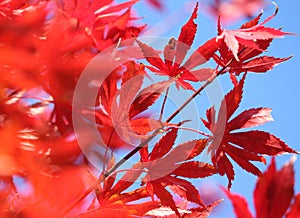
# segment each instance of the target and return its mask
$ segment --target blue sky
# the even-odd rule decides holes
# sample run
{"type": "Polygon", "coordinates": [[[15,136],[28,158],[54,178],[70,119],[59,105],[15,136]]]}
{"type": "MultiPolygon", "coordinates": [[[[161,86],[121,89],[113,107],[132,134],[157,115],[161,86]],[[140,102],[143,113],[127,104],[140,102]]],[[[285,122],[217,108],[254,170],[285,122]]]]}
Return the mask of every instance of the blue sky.
{"type": "MultiPolygon", "coordinates": [[[[300,144],[298,139],[300,119],[299,113],[300,105],[299,97],[300,91],[300,87],[299,83],[300,79],[299,73],[300,63],[300,36],[288,36],[283,39],[275,39],[268,51],[268,55],[279,57],[285,57],[295,55],[292,59],[275,67],[275,69],[264,74],[249,74],[246,81],[243,100],[238,112],[241,112],[246,109],[258,107],[269,107],[273,109],[272,114],[275,121],[268,123],[256,129],[268,131],[285,141],[289,146],[299,151],[300,149],[300,144]]],[[[145,35],[172,37],[178,37],[181,26],[189,19],[191,11],[187,7],[188,3],[194,4],[195,1],[169,0],[165,0],[166,10],[162,12],[156,11],[142,3],[138,3],[135,8],[139,16],[145,16],[140,22],[148,23],[148,31],[145,35]]],[[[279,8],[279,14],[266,26],[279,27],[284,27],[285,32],[286,31],[300,34],[299,16],[300,6],[299,2],[294,1],[277,1],[279,8]]],[[[236,179],[233,184],[232,191],[240,194],[246,197],[253,212],[252,192],[253,193],[256,177],[235,167],[236,171],[236,179]]],[[[211,37],[216,36],[216,22],[212,19],[207,17],[200,7],[199,15],[197,20],[198,26],[198,30],[194,46],[196,48],[211,37]]],[[[231,205],[226,198],[218,214],[213,214],[210,216],[214,218],[221,217],[234,217],[231,205]]],[[[214,188],[218,188],[219,185],[227,186],[226,178],[214,177],[210,179],[196,184],[199,184],[200,189],[209,183],[214,188]]],[[[296,172],[296,193],[300,193],[300,160],[299,157],[295,164],[296,172]]],[[[292,157],[291,155],[284,155],[276,158],[279,168],[292,157]]],[[[220,81],[225,92],[230,88],[226,82],[227,78],[223,77],[220,81]]],[[[265,11],[264,17],[271,15],[275,7],[269,6],[265,11]]],[[[241,25],[244,21],[239,21],[232,26],[228,26],[225,28],[234,28],[241,25]]],[[[260,165],[260,169],[264,170],[266,166],[260,165]]]]}

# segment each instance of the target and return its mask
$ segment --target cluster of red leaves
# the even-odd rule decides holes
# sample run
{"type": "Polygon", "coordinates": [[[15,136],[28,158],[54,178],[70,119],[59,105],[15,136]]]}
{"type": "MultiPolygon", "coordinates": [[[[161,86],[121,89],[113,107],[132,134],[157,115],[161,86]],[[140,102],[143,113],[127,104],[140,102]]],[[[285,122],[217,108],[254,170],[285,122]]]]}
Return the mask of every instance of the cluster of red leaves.
{"type": "MultiPolygon", "coordinates": [[[[276,169],[275,159],[272,157],[272,161],[266,172],[259,178],[258,178],[254,192],[254,201],[256,213],[255,217],[260,218],[265,218],[270,217],[279,218],[283,217],[290,218],[295,218],[300,216],[300,194],[294,195],[294,183],[295,185],[293,164],[294,160],[292,160],[287,164],[285,165],[279,170],[276,169]]],[[[254,217],[251,213],[248,207],[245,199],[241,196],[229,192],[224,189],[227,195],[232,202],[236,216],[238,218],[250,218],[254,217]]]]}
{"type": "MultiPolygon", "coordinates": [[[[189,82],[196,82],[203,81],[210,82],[210,78],[229,72],[234,88],[223,98],[218,114],[213,106],[207,110],[207,120],[202,119],[205,126],[212,132],[212,136],[207,139],[207,146],[208,150],[211,154],[211,158],[214,168],[219,175],[226,175],[229,181],[228,187],[230,188],[234,179],[234,171],[233,166],[228,156],[245,170],[258,176],[261,176],[261,171],[251,162],[255,161],[267,163],[263,155],[268,155],[272,156],[287,153],[298,153],[289,147],[281,140],[270,133],[255,130],[239,132],[237,130],[245,128],[249,128],[257,126],[273,120],[270,114],[271,109],[267,108],[255,108],[247,110],[232,118],[232,116],[238,108],[242,99],[243,88],[247,72],[263,73],[271,69],[276,65],[290,58],[277,58],[266,56],[256,57],[267,49],[274,38],[282,37],[290,33],[263,26],[277,14],[277,7],[274,14],[261,23],[259,23],[262,14],[241,26],[239,30],[226,30],[221,28],[219,20],[218,27],[218,36],[208,41],[201,46],[182,64],[190,47],[193,43],[197,28],[193,20],[197,18],[197,10],[198,4],[195,9],[190,19],[182,28],[178,40],[172,38],[163,50],[164,60],[160,58],[159,52],[147,45],[137,40],[137,42],[148,62],[151,66],[146,67],[158,75],[166,75],[174,79],[177,86],[180,85],[184,88],[194,90],[193,86],[189,82]],[[207,62],[212,57],[221,69],[209,69],[205,68],[194,70],[193,69],[207,62]],[[239,82],[236,77],[243,72],[245,73],[239,82]]],[[[171,173],[168,176],[152,181],[146,183],[150,190],[150,192],[155,194],[162,200],[162,204],[167,205],[178,213],[175,209],[175,205],[170,196],[163,187],[173,184],[171,173]]],[[[146,152],[142,154],[142,160],[147,162],[151,159],[152,154],[146,152]]],[[[184,167],[187,164],[191,164],[189,168],[184,168],[187,177],[189,176],[188,172],[193,169],[194,164],[188,163],[182,163],[184,167]]],[[[169,163],[176,163],[176,155],[174,155],[169,163]]],[[[163,164],[159,164],[160,170],[164,170],[163,164]]],[[[165,143],[166,149],[168,149],[169,143],[165,143]]],[[[198,169],[204,173],[208,171],[198,169]]],[[[156,152],[155,147],[152,152],[156,152]]],[[[152,175],[148,175],[150,179],[152,175]]],[[[197,176],[197,173],[192,174],[197,176]]]]}
{"type": "Polygon", "coordinates": [[[111,0],[101,1],[70,0],[58,1],[39,1],[9,0],[0,2],[0,69],[1,73],[0,84],[0,137],[2,141],[0,149],[0,217],[57,217],[64,208],[96,181],[88,172],[91,168],[83,161],[77,159],[83,156],[76,139],[72,125],[72,97],[77,80],[87,63],[103,49],[118,42],[138,35],[143,30],[143,26],[135,26],[133,22],[136,18],[131,15],[131,6],[138,1],[129,1],[118,5],[111,0]]]}
{"type": "MultiPolygon", "coordinates": [[[[193,52],[190,57],[186,57],[195,39],[198,3],[187,22],[182,28],[177,40],[172,38],[163,50],[164,59],[159,52],[135,38],[145,28],[134,26],[130,8],[138,1],[133,0],[116,5],[112,0],[98,1],[73,0],[53,1],[36,1],[8,0],[0,3],[0,71],[6,75],[0,78],[0,135],[2,142],[0,149],[0,217],[61,217],[67,214],[73,217],[128,217],[148,215],[154,217],[160,217],[165,210],[170,216],[193,217],[207,217],[219,201],[204,205],[199,192],[190,179],[203,178],[214,174],[227,175],[230,185],[234,177],[234,171],[228,155],[244,169],[258,176],[262,174],[250,161],[266,162],[262,155],[277,155],[285,152],[297,153],[272,134],[260,131],[235,132],[239,129],[257,126],[271,120],[269,108],[258,108],[245,111],[231,119],[232,115],[238,108],[242,98],[245,76],[239,81],[237,77],[244,72],[265,72],[288,58],[256,57],[267,49],[273,39],[288,34],[278,29],[273,29],[263,25],[275,16],[275,14],[259,24],[260,15],[237,30],[224,30],[218,25],[218,36],[207,41],[193,52]],[[119,179],[115,177],[121,173],[115,171],[111,174],[101,173],[98,179],[92,175],[93,169],[80,150],[72,123],[72,100],[75,87],[83,69],[92,58],[111,45],[126,46],[135,42],[151,66],[146,66],[133,60],[127,62],[113,70],[101,85],[93,113],[99,132],[107,146],[111,148],[123,148],[149,136],[152,132],[164,134],[151,150],[146,146],[140,148],[140,160],[119,179]],[[182,124],[172,124],[151,118],[145,111],[157,101],[173,82],[178,86],[195,91],[191,82],[205,82],[209,84],[214,78],[226,72],[230,74],[234,87],[224,98],[217,114],[213,106],[207,110],[207,121],[203,120],[206,127],[212,132],[212,136],[193,140],[176,145],[177,134],[182,124]],[[170,79],[142,88],[147,69],[158,75],[168,76],[170,79]],[[211,152],[211,164],[196,160],[205,149],[211,152]],[[212,58],[217,64],[216,69],[206,68],[198,68],[212,58]],[[139,188],[134,184],[141,176],[143,180],[139,188]],[[182,205],[182,202],[190,202],[196,206],[182,205]],[[96,192],[89,198],[85,198],[92,191],[96,192]],[[179,196],[180,201],[176,202],[175,195],[179,196]],[[123,43],[124,39],[133,39],[123,43]]],[[[113,157],[104,170],[109,170],[115,166],[113,157]]],[[[150,1],[160,9],[159,1],[150,1]]],[[[90,113],[89,108],[81,113],[90,113]]]]}

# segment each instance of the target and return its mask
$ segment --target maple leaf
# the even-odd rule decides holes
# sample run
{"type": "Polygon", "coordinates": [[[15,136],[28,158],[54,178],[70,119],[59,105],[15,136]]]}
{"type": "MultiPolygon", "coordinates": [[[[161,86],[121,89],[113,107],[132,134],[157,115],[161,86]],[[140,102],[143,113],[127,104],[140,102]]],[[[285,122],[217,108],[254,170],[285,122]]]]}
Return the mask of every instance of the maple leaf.
{"type": "MultiPolygon", "coordinates": [[[[294,205],[290,205],[294,194],[294,160],[293,157],[290,162],[286,164],[279,170],[276,169],[275,159],[273,157],[271,163],[266,171],[258,178],[254,192],[254,201],[256,213],[256,217],[259,218],[271,217],[278,218],[284,217],[284,215],[292,217],[299,217],[299,209],[296,209],[296,204],[299,204],[299,194],[295,196],[295,201],[294,205]],[[287,211],[290,206],[290,209],[287,213],[287,211]]],[[[246,201],[243,197],[236,194],[231,193],[225,189],[223,190],[232,202],[236,216],[238,218],[250,218],[254,217],[250,212],[246,201]]]]}
{"type": "MultiPolygon", "coordinates": [[[[217,64],[227,69],[223,73],[229,71],[232,82],[236,85],[237,83],[236,75],[238,75],[242,72],[250,72],[263,73],[270,70],[278,64],[291,58],[292,57],[284,58],[277,58],[269,56],[264,56],[256,57],[265,51],[270,45],[273,39],[263,39],[252,41],[252,47],[248,47],[247,45],[239,44],[238,55],[238,61],[234,56],[232,52],[231,53],[223,39],[220,41],[218,50],[221,56],[216,55],[215,53],[213,57],[217,64]]],[[[261,12],[258,16],[251,20],[241,26],[240,30],[252,28],[258,24],[262,14],[261,12]]],[[[218,28],[219,35],[223,31],[221,28],[219,23],[218,28]]]]}
{"type": "Polygon", "coordinates": [[[174,128],[167,132],[165,136],[160,139],[158,143],[153,147],[152,152],[148,155],[148,147],[143,147],[140,152],[143,165],[143,167],[147,169],[147,175],[143,178],[143,182],[146,183],[147,190],[152,198],[154,194],[160,199],[163,206],[169,207],[178,215],[180,215],[173,198],[171,194],[167,191],[166,187],[169,187],[174,193],[188,201],[195,203],[204,207],[204,205],[197,190],[193,185],[193,184],[179,177],[192,178],[202,178],[213,175],[215,173],[215,169],[210,165],[206,163],[195,161],[189,161],[200,154],[206,146],[207,140],[203,139],[190,141],[179,145],[173,148],[175,140],[177,135],[178,129],[174,128]]]}
{"type": "MultiPolygon", "coordinates": [[[[217,40],[223,39],[225,43],[228,48],[232,53],[236,60],[239,61],[239,59],[238,55],[240,46],[245,46],[250,48],[259,49],[259,47],[256,42],[256,40],[268,40],[276,38],[281,38],[286,35],[291,34],[291,33],[281,31],[280,29],[276,29],[268,27],[263,26],[274,17],[275,17],[278,11],[278,7],[276,5],[276,9],[274,14],[267,18],[262,23],[254,25],[254,26],[247,25],[241,26],[243,27],[237,30],[227,30],[225,29],[220,32],[218,38],[217,36],[217,40]]],[[[220,25],[217,29],[221,29],[220,25]]],[[[260,18],[261,15],[257,16],[260,18]]]]}
{"type": "MultiPolygon", "coordinates": [[[[90,209],[86,212],[77,217],[83,217],[85,218],[98,216],[115,217],[124,217],[141,216],[147,212],[160,206],[157,201],[147,201],[142,203],[136,204],[132,203],[132,202],[145,198],[149,197],[145,187],[137,188],[132,191],[125,191],[133,185],[142,173],[142,165],[139,161],[131,167],[131,169],[127,170],[123,176],[116,182],[116,175],[112,175],[106,178],[103,183],[99,184],[96,189],[96,198],[99,202],[99,206],[90,209]]],[[[108,168],[114,165],[114,159],[111,159],[108,168]]],[[[104,178],[104,173],[100,174],[100,178],[104,178]]]]}
{"type": "Polygon", "coordinates": [[[210,59],[217,50],[218,46],[218,43],[215,38],[205,43],[196,50],[188,59],[184,64],[183,61],[192,44],[194,40],[197,29],[197,25],[194,21],[197,17],[198,3],[197,3],[191,16],[187,23],[181,28],[181,31],[177,40],[173,38],[170,39],[168,45],[165,46],[164,51],[164,60],[162,59],[157,51],[151,47],[137,40],[138,45],[141,49],[146,59],[152,66],[148,66],[148,69],[160,75],[166,75],[175,78],[176,84],[178,88],[180,86],[186,89],[194,90],[194,88],[188,83],[185,80],[196,82],[199,81],[205,81],[215,72],[211,69],[204,68],[206,69],[191,70],[196,67],[205,63],[210,59]]]}
{"type": "Polygon", "coordinates": [[[103,83],[100,89],[99,98],[100,109],[96,111],[97,123],[100,123],[99,129],[105,142],[111,147],[118,147],[129,142],[131,142],[138,138],[141,138],[149,132],[162,127],[162,123],[156,120],[139,114],[145,111],[156,102],[156,101],[172,82],[169,80],[156,83],[149,86],[141,90],[143,80],[145,73],[143,64],[139,65],[132,61],[125,64],[126,68],[125,72],[120,68],[110,74],[103,83]],[[118,89],[118,82],[121,82],[121,87],[118,89]]]}
{"type": "MultiPolygon", "coordinates": [[[[249,59],[259,55],[267,49],[272,41],[272,39],[268,39],[270,40],[256,40],[256,42],[257,48],[253,48],[247,47],[243,45],[241,45],[240,44],[238,53],[239,55],[239,61],[236,60],[233,55],[228,48],[228,47],[224,41],[225,40],[220,40],[223,42],[219,44],[219,49],[220,57],[218,57],[215,53],[214,58],[218,65],[225,66],[229,63],[231,64],[228,66],[242,65],[242,62],[249,59]]],[[[258,24],[260,19],[262,15],[262,13],[261,12],[258,16],[253,19],[242,25],[240,29],[250,28],[258,24]]],[[[218,25],[218,32],[219,36],[221,34],[223,30],[221,28],[220,24],[220,20],[219,18],[218,25]]]]}
{"type": "Polygon", "coordinates": [[[212,141],[207,150],[211,152],[213,164],[221,175],[226,175],[229,181],[228,187],[230,188],[233,180],[234,180],[234,172],[233,167],[228,158],[228,155],[243,169],[257,176],[261,175],[260,170],[250,161],[256,161],[265,163],[265,159],[262,155],[277,155],[285,152],[292,153],[297,153],[282,141],[278,138],[271,134],[266,132],[253,130],[249,131],[237,132],[237,130],[257,126],[273,120],[271,114],[270,116],[271,109],[267,108],[255,108],[247,110],[232,118],[232,116],[237,109],[241,101],[242,97],[245,74],[240,82],[225,96],[221,103],[220,110],[216,119],[216,112],[213,106],[206,111],[207,121],[203,119],[202,120],[205,126],[211,131],[213,135],[211,138],[212,141]]]}

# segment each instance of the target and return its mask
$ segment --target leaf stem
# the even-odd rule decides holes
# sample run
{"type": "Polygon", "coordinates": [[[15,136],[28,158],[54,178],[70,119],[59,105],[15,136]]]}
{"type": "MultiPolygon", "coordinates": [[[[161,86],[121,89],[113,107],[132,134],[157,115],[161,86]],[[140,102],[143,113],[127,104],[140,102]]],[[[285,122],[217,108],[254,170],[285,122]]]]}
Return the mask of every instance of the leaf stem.
{"type": "Polygon", "coordinates": [[[168,97],[169,89],[169,85],[166,91],[166,95],[165,93],[164,100],[163,101],[161,110],[159,120],[162,121],[162,119],[163,115],[166,102],[166,101],[168,97]]]}
{"type": "Polygon", "coordinates": [[[191,128],[179,126],[172,126],[170,127],[174,128],[190,131],[195,132],[202,135],[207,137],[211,137],[212,136],[208,134],[198,130],[191,128]]]}

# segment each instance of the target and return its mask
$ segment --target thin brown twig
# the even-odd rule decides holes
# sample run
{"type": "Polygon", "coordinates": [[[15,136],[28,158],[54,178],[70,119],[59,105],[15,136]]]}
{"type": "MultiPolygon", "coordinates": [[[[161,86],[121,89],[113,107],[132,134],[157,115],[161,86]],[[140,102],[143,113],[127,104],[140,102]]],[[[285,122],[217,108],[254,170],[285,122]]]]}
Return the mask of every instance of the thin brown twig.
{"type": "Polygon", "coordinates": [[[169,86],[166,91],[166,93],[164,97],[163,104],[162,102],[162,107],[160,113],[159,121],[162,121],[164,110],[167,98],[168,98],[169,88],[169,86]]]}

